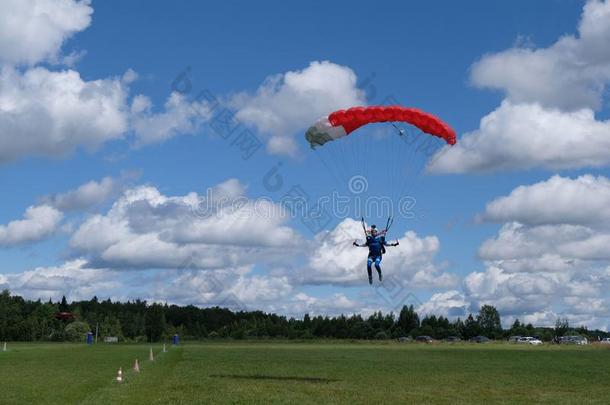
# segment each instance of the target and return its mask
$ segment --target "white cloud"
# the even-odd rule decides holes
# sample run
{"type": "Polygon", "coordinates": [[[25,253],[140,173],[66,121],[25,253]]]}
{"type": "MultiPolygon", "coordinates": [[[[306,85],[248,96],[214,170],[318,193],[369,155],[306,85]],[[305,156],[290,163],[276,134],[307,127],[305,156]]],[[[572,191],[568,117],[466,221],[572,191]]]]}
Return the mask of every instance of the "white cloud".
{"type": "MultiPolygon", "coordinates": [[[[202,212],[198,210],[206,197],[191,193],[185,196],[169,197],[163,195],[154,187],[137,187],[126,191],[105,215],[94,215],[82,224],[72,237],[70,244],[75,249],[91,258],[92,262],[99,266],[117,268],[181,268],[186,266],[205,269],[241,266],[266,261],[271,262],[295,254],[301,241],[300,236],[285,224],[286,220],[278,206],[268,211],[269,215],[262,215],[252,208],[255,203],[244,196],[238,196],[245,204],[235,205],[229,200],[222,200],[222,204],[212,203],[210,211],[202,212]]],[[[231,195],[245,188],[233,179],[216,187],[219,194],[231,195]]]]}
{"type": "Polygon", "coordinates": [[[203,102],[200,103],[196,102],[189,103],[180,93],[172,92],[166,102],[163,111],[156,113],[152,111],[152,103],[149,98],[141,95],[135,97],[132,103],[131,110],[131,114],[132,126],[136,136],[136,141],[138,146],[153,143],[158,143],[178,135],[195,133],[202,124],[208,121],[211,117],[211,111],[207,103],[203,102]]]}
{"type": "Polygon", "coordinates": [[[59,210],[64,211],[84,210],[101,203],[114,196],[123,188],[123,179],[117,179],[110,177],[105,177],[100,181],[92,180],[80,186],[73,190],[48,196],[41,198],[43,202],[54,207],[59,210]]]}
{"type": "Polygon", "coordinates": [[[241,93],[232,98],[231,103],[237,110],[236,116],[240,121],[253,126],[262,134],[269,135],[268,150],[272,153],[294,154],[296,150],[295,136],[301,136],[303,131],[316,120],[334,110],[365,104],[364,92],[356,87],[357,76],[350,68],[325,61],[314,61],[304,69],[268,77],[255,94],[241,93]]]}
{"type": "Polygon", "coordinates": [[[359,313],[370,313],[374,311],[366,308],[365,304],[358,300],[351,299],[343,293],[336,293],[323,297],[315,297],[302,292],[299,292],[289,299],[284,300],[273,306],[273,309],[279,313],[287,314],[289,316],[301,317],[306,313],[312,316],[322,315],[323,316],[337,316],[342,314],[349,315],[359,313]]]}
{"type": "Polygon", "coordinates": [[[84,81],[76,70],[53,72],[39,66],[22,72],[5,66],[0,73],[0,153],[0,164],[31,155],[64,157],[80,147],[92,152],[105,143],[114,140],[126,140],[131,130],[135,135],[135,146],[159,142],[181,134],[194,134],[202,123],[209,119],[209,112],[206,103],[188,102],[177,93],[171,93],[162,111],[153,111],[150,99],[141,95],[135,96],[130,108],[128,104],[129,94],[128,84],[135,79],[135,73],[130,70],[121,77],[88,81],[84,81]]]}
{"type": "Polygon", "coordinates": [[[34,68],[22,73],[10,68],[3,68],[0,75],[0,163],[17,159],[28,155],[65,156],[81,145],[91,151],[106,141],[122,138],[128,127],[128,118],[125,102],[127,91],[119,78],[89,81],[83,81],[78,72],[71,70],[52,72],[44,68],[34,68]]]}
{"type": "Polygon", "coordinates": [[[555,262],[551,267],[562,268],[560,262],[572,263],[576,260],[605,260],[610,259],[606,246],[610,240],[610,216],[607,209],[610,199],[610,180],[602,176],[583,175],[575,179],[554,176],[547,180],[531,185],[518,187],[507,196],[498,198],[488,204],[485,213],[479,217],[489,221],[507,221],[499,231],[497,237],[485,241],[479,251],[480,256],[487,260],[529,259],[529,263],[540,263],[544,258],[547,263],[555,262]]]}
{"type": "Polygon", "coordinates": [[[538,103],[518,104],[505,100],[500,107],[482,119],[478,130],[466,134],[452,147],[445,147],[432,158],[428,170],[437,173],[490,172],[500,170],[524,170],[536,167],[555,169],[604,166],[610,164],[610,121],[596,121],[592,110],[584,109],[568,112],[543,107],[538,103]]]}
{"type": "Polygon", "coordinates": [[[503,314],[524,314],[548,309],[554,302],[560,300],[564,291],[563,286],[571,280],[569,276],[556,273],[508,273],[498,267],[490,266],[483,272],[470,273],[464,280],[464,288],[467,296],[471,303],[472,307],[476,308],[487,303],[493,305],[503,314]]]}
{"type": "Polygon", "coordinates": [[[86,267],[86,260],[78,259],[64,263],[60,266],[44,267],[39,267],[19,273],[8,273],[0,277],[0,285],[4,284],[13,293],[32,299],[40,299],[45,300],[50,298],[55,300],[65,295],[68,301],[77,300],[88,300],[95,296],[110,296],[115,294],[121,285],[117,280],[117,273],[103,269],[91,269],[86,267]]]}
{"type": "Polygon", "coordinates": [[[133,131],[136,146],[162,141],[180,134],[191,134],[197,131],[199,125],[210,117],[205,103],[187,102],[178,93],[171,93],[162,110],[153,112],[151,100],[142,95],[135,96],[130,104],[128,84],[137,79],[137,74],[129,69],[123,76],[89,81],[83,80],[77,70],[52,71],[45,67],[35,65],[44,62],[73,64],[84,52],[64,56],[59,53],[66,39],[89,26],[93,11],[88,0],[33,0],[28,2],[7,0],[0,3],[0,164],[28,156],[64,157],[81,147],[91,152],[111,140],[125,140],[133,131]],[[27,65],[23,69],[16,65],[27,65]]]}
{"type": "Polygon", "coordinates": [[[514,222],[503,225],[496,237],[485,241],[479,249],[479,256],[486,260],[501,260],[505,261],[527,259],[529,264],[537,264],[549,269],[566,267],[559,265],[562,258],[565,265],[572,267],[576,264],[580,264],[579,260],[610,260],[610,253],[607,248],[610,238],[610,234],[607,230],[600,232],[593,229],[581,226],[565,225],[550,225],[530,227],[514,222]],[[545,260],[553,260],[556,264],[548,263],[549,267],[543,264],[545,260]]]}
{"type": "Polygon", "coordinates": [[[52,207],[45,205],[31,206],[25,211],[23,219],[12,221],[5,225],[0,225],[0,246],[9,246],[38,241],[48,236],[54,232],[62,218],[62,213],[52,207]]]}
{"type": "Polygon", "coordinates": [[[579,36],[568,35],[561,37],[556,43],[547,48],[539,49],[515,48],[502,52],[485,56],[472,67],[472,80],[477,86],[503,89],[507,93],[509,100],[519,103],[539,103],[548,107],[556,107],[563,110],[596,109],[601,106],[604,89],[610,79],[610,11],[610,2],[593,0],[585,5],[579,26],[579,36]]]}
{"type": "MultiPolygon", "coordinates": [[[[212,112],[207,102],[190,101],[177,92],[171,93],[161,110],[154,109],[151,99],[143,95],[136,95],[130,100],[129,84],[138,76],[130,69],[123,77],[84,81],[76,70],[51,71],[43,67],[30,67],[43,62],[56,62],[73,63],[83,52],[65,56],[59,53],[65,40],[77,32],[86,29],[90,23],[92,11],[89,1],[57,0],[37,0],[32,4],[11,0],[0,5],[0,164],[28,156],[65,157],[81,146],[90,152],[111,140],[126,140],[132,132],[135,147],[161,142],[179,135],[197,133],[212,117],[212,112]],[[16,69],[15,64],[26,64],[25,70],[16,69]]],[[[274,153],[294,154],[296,150],[295,136],[300,134],[313,121],[335,109],[364,103],[364,93],[356,88],[356,76],[350,68],[324,61],[312,63],[303,70],[287,72],[267,78],[254,94],[242,93],[227,98],[226,104],[235,109],[237,118],[246,124],[254,127],[266,137],[268,150],[274,153]]]]}
{"type": "Polygon", "coordinates": [[[500,222],[515,221],[529,225],[552,224],[574,224],[592,226],[610,225],[610,180],[602,176],[583,175],[575,179],[566,178],[556,175],[547,180],[532,185],[516,187],[508,196],[498,198],[488,204],[484,214],[480,217],[484,220],[500,222]]]}
{"type": "Polygon", "coordinates": [[[88,0],[79,1],[71,0],[3,0],[0,4],[0,62],[8,64],[34,64],[47,60],[53,61],[57,60],[62,44],[75,33],[86,29],[90,24],[93,11],[88,0]]]}
{"type": "Polygon", "coordinates": [[[177,272],[166,271],[159,277],[154,288],[151,300],[182,304],[188,304],[202,306],[218,306],[225,307],[235,310],[258,310],[290,316],[301,317],[306,313],[312,315],[331,315],[361,313],[365,306],[361,300],[352,300],[342,293],[336,293],[321,297],[315,297],[296,290],[287,277],[283,276],[253,275],[251,266],[244,266],[210,270],[204,270],[190,269],[177,272]]]}
{"type": "Polygon", "coordinates": [[[154,300],[160,299],[175,303],[205,306],[220,306],[229,308],[234,310],[255,309],[259,310],[275,304],[289,296],[293,289],[286,277],[273,277],[262,275],[251,275],[252,266],[242,266],[240,267],[231,267],[213,270],[204,270],[190,269],[182,270],[177,273],[169,271],[164,272],[154,292],[154,300]]]}
{"type": "Polygon", "coordinates": [[[508,195],[490,202],[481,218],[490,221],[508,221],[501,227],[496,236],[485,241],[479,249],[479,255],[485,262],[486,270],[467,274],[463,284],[466,298],[474,309],[483,304],[495,305],[511,323],[517,317],[522,321],[543,325],[552,324],[558,315],[568,317],[573,324],[587,324],[591,327],[609,325],[610,313],[601,309],[608,301],[610,255],[607,248],[610,243],[610,223],[605,212],[609,196],[609,182],[607,178],[584,175],[574,179],[553,176],[546,181],[516,188],[508,195]]]}
{"type": "Polygon", "coordinates": [[[522,170],[537,167],[558,169],[607,166],[610,162],[610,122],[596,120],[594,111],[602,107],[604,100],[604,92],[610,79],[610,12],[610,2],[591,0],[585,5],[579,28],[579,36],[564,36],[550,47],[541,49],[515,48],[499,53],[484,56],[472,69],[472,81],[477,86],[503,89],[508,96],[496,110],[481,119],[479,129],[464,135],[454,147],[440,151],[428,169],[438,173],[490,172],[497,170],[522,170]]]}
{"type": "Polygon", "coordinates": [[[426,315],[440,315],[451,318],[465,317],[470,309],[470,305],[463,293],[455,290],[451,290],[434,294],[423,304],[416,308],[417,313],[422,317],[426,315]]]}

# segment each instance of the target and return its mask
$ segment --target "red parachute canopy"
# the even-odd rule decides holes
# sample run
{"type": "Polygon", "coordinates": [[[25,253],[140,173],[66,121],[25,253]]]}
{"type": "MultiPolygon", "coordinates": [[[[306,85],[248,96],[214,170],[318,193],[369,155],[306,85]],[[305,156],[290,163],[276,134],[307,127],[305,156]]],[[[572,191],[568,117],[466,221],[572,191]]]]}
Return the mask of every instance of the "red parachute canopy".
{"type": "Polygon", "coordinates": [[[453,145],[456,143],[456,135],[454,130],[446,123],[439,118],[433,115],[416,108],[405,107],[397,106],[381,106],[353,107],[346,110],[339,110],[332,113],[328,116],[328,120],[333,127],[342,126],[347,134],[369,123],[390,122],[405,122],[415,126],[425,133],[436,136],[445,140],[448,144],[453,145]]]}
{"type": "Polygon", "coordinates": [[[324,145],[326,142],[333,141],[346,136],[355,130],[369,123],[394,122],[403,122],[413,125],[423,132],[443,139],[447,144],[454,145],[456,141],[455,131],[446,123],[436,116],[415,108],[396,106],[370,106],[366,107],[353,107],[346,110],[338,110],[320,119],[309,128],[305,134],[305,138],[313,148],[324,145]]]}

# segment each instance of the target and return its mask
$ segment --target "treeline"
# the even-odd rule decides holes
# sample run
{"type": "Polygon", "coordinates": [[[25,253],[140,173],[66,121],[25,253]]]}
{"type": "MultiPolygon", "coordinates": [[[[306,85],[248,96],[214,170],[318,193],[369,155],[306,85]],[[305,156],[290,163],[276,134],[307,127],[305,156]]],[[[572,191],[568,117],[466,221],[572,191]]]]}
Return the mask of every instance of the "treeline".
{"type": "Polygon", "coordinates": [[[557,336],[577,334],[593,340],[609,336],[605,331],[590,331],[585,327],[571,328],[566,320],[558,320],[555,328],[537,328],[530,324],[524,325],[517,319],[510,329],[502,329],[500,315],[493,306],[483,305],[478,314],[451,321],[447,317],[430,315],[420,318],[412,306],[402,308],[398,315],[378,312],[368,317],[358,315],[329,317],[304,315],[303,319],[288,318],[259,311],[233,312],[225,308],[152,304],[139,300],[125,302],[99,301],[96,296],[92,300],[68,303],[64,296],[60,302],[27,300],[18,296],[12,296],[7,289],[0,293],[0,341],[82,341],[88,331],[97,332],[100,338],[115,336],[120,340],[136,342],[169,340],[175,334],[179,334],[182,340],[220,338],[245,339],[285,338],[290,339],[331,338],[346,339],[389,339],[409,336],[414,337],[426,335],[438,340],[453,336],[466,340],[476,336],[485,336],[492,339],[503,339],[513,335],[526,336],[536,336],[548,342],[557,336]],[[70,314],[69,320],[58,314],[70,314]]]}

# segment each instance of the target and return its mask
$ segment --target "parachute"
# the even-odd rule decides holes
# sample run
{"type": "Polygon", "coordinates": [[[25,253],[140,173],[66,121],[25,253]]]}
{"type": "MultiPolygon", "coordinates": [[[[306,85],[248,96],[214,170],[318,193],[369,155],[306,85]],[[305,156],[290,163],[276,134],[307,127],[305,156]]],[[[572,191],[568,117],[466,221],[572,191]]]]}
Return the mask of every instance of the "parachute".
{"type": "Polygon", "coordinates": [[[332,112],[311,125],[305,134],[305,138],[314,151],[307,155],[309,167],[313,168],[317,159],[322,166],[318,172],[321,176],[312,177],[312,181],[318,189],[327,190],[334,204],[336,195],[337,206],[344,201],[349,201],[348,211],[333,212],[335,218],[350,217],[364,217],[377,222],[389,217],[404,221],[421,219],[425,200],[419,204],[413,193],[418,179],[431,160],[439,158],[446,149],[456,143],[456,133],[447,123],[435,116],[419,109],[397,105],[360,106],[332,112]],[[359,129],[360,134],[350,134],[359,129]],[[386,123],[382,127],[375,123],[386,123]]]}
{"type": "Polygon", "coordinates": [[[338,110],[319,120],[307,130],[305,137],[312,148],[323,145],[327,142],[344,137],[359,128],[370,123],[393,122],[402,122],[410,124],[418,128],[423,132],[444,139],[447,144],[452,145],[456,143],[455,131],[447,124],[439,118],[433,115],[415,108],[404,107],[396,106],[381,106],[353,107],[346,110],[338,110]]]}

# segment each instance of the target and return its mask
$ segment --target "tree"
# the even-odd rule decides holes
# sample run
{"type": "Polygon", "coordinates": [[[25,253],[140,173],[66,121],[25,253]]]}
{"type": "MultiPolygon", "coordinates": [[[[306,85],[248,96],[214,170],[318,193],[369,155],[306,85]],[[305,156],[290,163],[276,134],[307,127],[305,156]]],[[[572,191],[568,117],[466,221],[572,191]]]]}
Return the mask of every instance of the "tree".
{"type": "Polygon", "coordinates": [[[464,339],[469,339],[479,335],[481,333],[481,329],[479,324],[477,320],[475,320],[471,313],[469,315],[464,323],[463,331],[463,335],[464,339]]]}
{"type": "Polygon", "coordinates": [[[511,336],[523,336],[527,334],[527,332],[524,325],[520,322],[518,318],[516,318],[509,332],[511,336]]]}
{"type": "Polygon", "coordinates": [[[556,321],[555,325],[554,334],[555,332],[555,337],[559,337],[563,336],[567,333],[570,328],[568,319],[559,317],[556,321]]]}
{"type": "Polygon", "coordinates": [[[76,321],[66,325],[64,332],[65,340],[75,342],[80,342],[84,341],[86,335],[90,330],[89,326],[86,322],[76,321]]]}
{"type": "Polygon", "coordinates": [[[67,312],[69,311],[69,307],[65,296],[62,296],[62,298],[61,302],[59,306],[59,311],[62,312],[67,312]]]}
{"type": "Polygon", "coordinates": [[[479,314],[477,317],[477,322],[480,327],[481,333],[489,338],[497,339],[502,337],[502,331],[500,315],[495,307],[490,305],[483,305],[480,309],[479,314]]]}
{"type": "Polygon", "coordinates": [[[152,304],[148,309],[145,316],[146,334],[149,341],[156,341],[160,340],[164,333],[166,325],[166,321],[162,305],[158,304],[152,304]]]}
{"type": "Polygon", "coordinates": [[[420,322],[418,314],[415,311],[413,305],[410,305],[408,308],[405,304],[400,312],[399,317],[397,323],[400,328],[404,334],[409,334],[413,330],[420,326],[420,322]]]}

